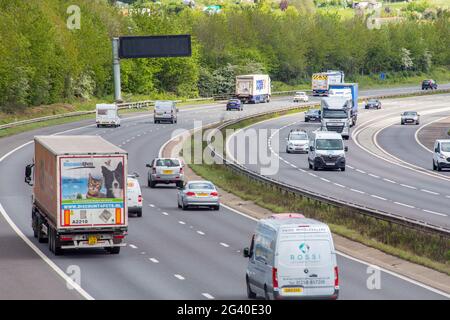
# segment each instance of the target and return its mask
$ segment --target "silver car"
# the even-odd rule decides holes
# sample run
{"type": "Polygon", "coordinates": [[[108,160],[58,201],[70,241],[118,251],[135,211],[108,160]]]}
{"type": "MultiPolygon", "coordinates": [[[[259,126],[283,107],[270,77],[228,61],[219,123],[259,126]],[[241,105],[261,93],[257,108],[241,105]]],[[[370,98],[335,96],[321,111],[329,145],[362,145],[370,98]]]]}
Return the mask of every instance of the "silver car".
{"type": "Polygon", "coordinates": [[[177,197],[178,203],[178,207],[185,210],[189,207],[194,206],[198,207],[205,206],[215,210],[219,210],[220,206],[219,195],[217,190],[213,183],[206,181],[190,181],[183,187],[179,188],[177,197]]]}
{"type": "Polygon", "coordinates": [[[420,121],[420,116],[417,112],[413,111],[406,111],[401,114],[401,125],[403,125],[409,123],[419,125],[420,121]]]}
{"type": "Polygon", "coordinates": [[[176,158],[155,158],[151,164],[147,164],[146,167],[150,168],[148,175],[148,187],[154,188],[156,184],[161,183],[167,184],[171,183],[175,183],[177,187],[182,187],[184,180],[184,172],[183,168],[184,166],[180,159],[176,158]]]}

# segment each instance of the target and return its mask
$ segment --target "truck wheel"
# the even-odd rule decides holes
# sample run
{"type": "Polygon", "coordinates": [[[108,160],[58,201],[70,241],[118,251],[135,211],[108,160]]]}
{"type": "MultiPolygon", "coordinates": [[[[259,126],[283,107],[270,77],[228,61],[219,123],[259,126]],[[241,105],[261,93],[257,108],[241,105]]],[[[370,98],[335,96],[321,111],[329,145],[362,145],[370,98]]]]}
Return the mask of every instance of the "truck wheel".
{"type": "Polygon", "coordinates": [[[46,243],[48,240],[47,236],[46,238],[42,230],[42,223],[40,219],[41,218],[38,218],[37,229],[37,238],[39,243],[46,243]]]}
{"type": "Polygon", "coordinates": [[[112,254],[119,254],[120,252],[121,247],[110,247],[108,251],[112,254]]]}
{"type": "Polygon", "coordinates": [[[37,219],[34,213],[32,213],[32,224],[33,234],[36,239],[38,235],[37,230],[37,219]]]}
{"type": "Polygon", "coordinates": [[[56,230],[52,229],[54,228],[49,227],[49,245],[50,251],[54,253],[57,256],[62,255],[63,252],[60,246],[60,244],[57,238],[56,234],[56,230]]]}

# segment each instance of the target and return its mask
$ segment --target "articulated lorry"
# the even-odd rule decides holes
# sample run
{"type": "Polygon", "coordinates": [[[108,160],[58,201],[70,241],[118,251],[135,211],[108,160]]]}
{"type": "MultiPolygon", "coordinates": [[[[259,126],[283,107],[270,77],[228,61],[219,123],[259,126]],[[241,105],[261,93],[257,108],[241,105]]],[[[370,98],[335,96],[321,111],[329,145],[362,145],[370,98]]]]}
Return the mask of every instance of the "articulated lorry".
{"type": "Polygon", "coordinates": [[[126,199],[127,152],[98,136],[36,136],[34,140],[35,149],[34,163],[26,167],[25,174],[25,182],[33,186],[32,205],[32,226],[35,236],[40,243],[48,241],[50,251],[57,255],[62,254],[64,249],[99,248],[104,248],[112,254],[119,254],[121,246],[125,246],[124,239],[127,234],[128,220],[126,199]]]}
{"type": "Polygon", "coordinates": [[[312,88],[313,96],[328,96],[329,86],[337,83],[344,83],[344,71],[337,71],[329,70],[326,72],[314,73],[312,76],[312,88]]]}
{"type": "Polygon", "coordinates": [[[240,100],[244,103],[266,103],[270,101],[271,93],[271,80],[269,75],[257,74],[252,75],[241,75],[236,77],[236,87],[235,94],[236,98],[240,100]]]}
{"type": "Polygon", "coordinates": [[[357,122],[358,110],[358,83],[341,83],[337,84],[333,84],[329,86],[329,97],[336,96],[342,96],[348,99],[351,99],[352,103],[351,114],[351,122],[350,126],[354,126],[357,122]]]}
{"type": "Polygon", "coordinates": [[[348,140],[350,136],[351,118],[352,103],[351,99],[343,97],[325,97],[321,99],[321,131],[334,131],[340,133],[344,139],[348,140]]]}

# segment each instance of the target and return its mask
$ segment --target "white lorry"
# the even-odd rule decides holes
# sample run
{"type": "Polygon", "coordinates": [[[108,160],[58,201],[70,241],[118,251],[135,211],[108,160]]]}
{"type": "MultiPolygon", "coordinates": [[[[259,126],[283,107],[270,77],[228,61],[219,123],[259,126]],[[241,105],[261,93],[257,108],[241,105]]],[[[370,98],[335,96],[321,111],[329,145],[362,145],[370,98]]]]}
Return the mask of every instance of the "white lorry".
{"type": "Polygon", "coordinates": [[[97,104],[96,107],[96,121],[97,127],[110,126],[116,127],[120,126],[121,120],[118,113],[118,106],[115,104],[97,104]]]}
{"type": "Polygon", "coordinates": [[[352,115],[352,100],[341,96],[334,96],[332,97],[325,97],[321,99],[321,130],[326,131],[334,131],[340,133],[344,139],[348,140],[350,136],[350,128],[353,124],[352,115]]]}
{"type": "Polygon", "coordinates": [[[327,96],[328,94],[329,86],[333,84],[344,83],[344,72],[340,71],[335,71],[329,70],[326,72],[314,73],[312,76],[312,88],[313,96],[320,96],[322,95],[327,96]]]}
{"type": "Polygon", "coordinates": [[[235,94],[236,98],[240,100],[244,103],[266,103],[270,101],[271,95],[271,80],[269,76],[270,75],[258,74],[252,75],[241,75],[236,77],[236,87],[235,94]]]}
{"type": "Polygon", "coordinates": [[[27,166],[25,173],[25,182],[31,183],[34,179],[32,201],[32,226],[35,236],[40,243],[48,241],[50,251],[57,255],[62,254],[64,249],[95,248],[104,248],[112,254],[119,254],[121,246],[125,246],[124,239],[127,233],[128,223],[126,190],[127,152],[98,136],[36,136],[34,140],[35,149],[34,163],[27,166]]]}

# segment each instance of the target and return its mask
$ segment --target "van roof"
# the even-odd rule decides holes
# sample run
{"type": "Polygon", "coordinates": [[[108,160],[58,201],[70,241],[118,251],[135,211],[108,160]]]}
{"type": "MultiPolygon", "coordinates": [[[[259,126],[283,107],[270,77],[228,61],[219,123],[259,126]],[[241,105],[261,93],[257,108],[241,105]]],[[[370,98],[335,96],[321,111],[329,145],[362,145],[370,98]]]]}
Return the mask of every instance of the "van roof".
{"type": "Polygon", "coordinates": [[[269,218],[267,219],[262,219],[259,221],[260,225],[264,225],[269,227],[277,231],[281,228],[284,227],[302,226],[303,227],[318,227],[322,228],[327,231],[329,230],[328,225],[324,223],[314,219],[306,218],[293,218],[277,219],[269,218]]]}
{"type": "Polygon", "coordinates": [[[342,139],[342,135],[339,133],[332,131],[313,131],[311,137],[317,139],[330,139],[332,138],[341,140],[342,139]]]}
{"type": "Polygon", "coordinates": [[[100,154],[127,154],[127,152],[99,136],[80,135],[76,136],[65,136],[60,135],[56,136],[35,136],[35,143],[39,143],[54,154],[57,155],[66,155],[64,154],[73,155],[100,154]]]}

